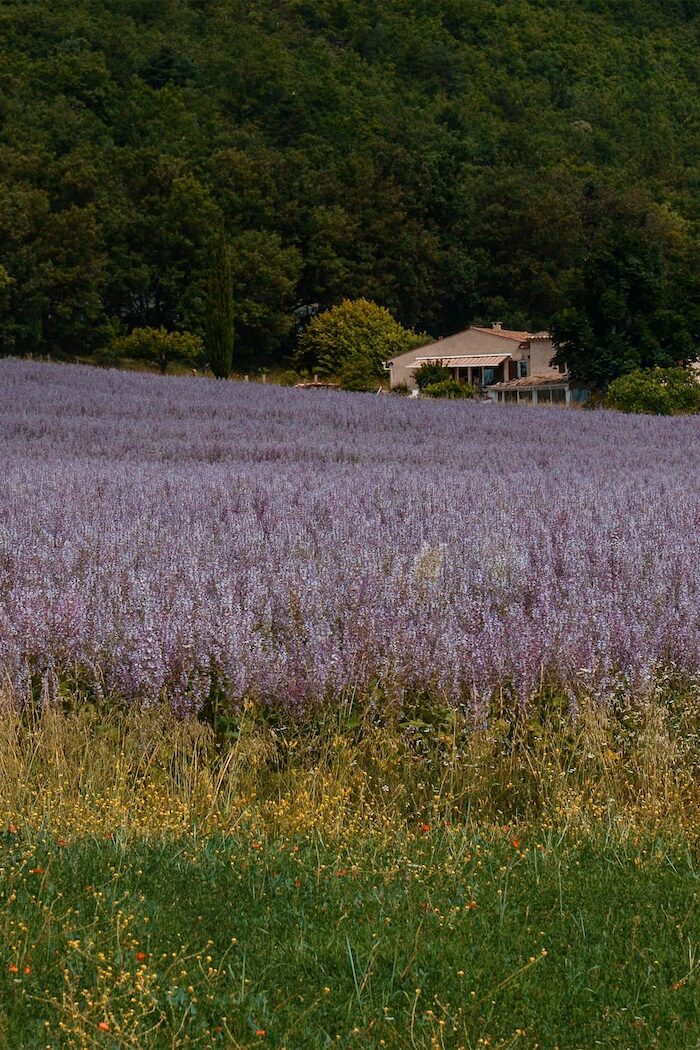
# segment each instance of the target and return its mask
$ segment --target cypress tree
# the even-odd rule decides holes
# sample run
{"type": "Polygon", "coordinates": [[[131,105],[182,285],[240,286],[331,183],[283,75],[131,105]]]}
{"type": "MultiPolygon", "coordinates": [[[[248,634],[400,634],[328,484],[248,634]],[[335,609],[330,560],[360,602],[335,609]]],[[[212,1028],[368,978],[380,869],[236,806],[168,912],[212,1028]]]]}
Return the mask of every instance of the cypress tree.
{"type": "Polygon", "coordinates": [[[212,262],[207,287],[207,315],[205,344],[211,370],[217,378],[228,378],[232,367],[234,332],[234,310],[231,265],[228,247],[223,233],[217,237],[212,254],[212,262]]]}

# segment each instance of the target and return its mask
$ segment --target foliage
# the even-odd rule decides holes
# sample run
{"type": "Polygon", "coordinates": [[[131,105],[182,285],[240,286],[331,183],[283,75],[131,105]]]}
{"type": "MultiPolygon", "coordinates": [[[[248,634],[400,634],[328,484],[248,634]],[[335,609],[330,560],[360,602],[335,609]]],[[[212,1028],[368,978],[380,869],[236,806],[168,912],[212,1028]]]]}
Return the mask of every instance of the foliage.
{"type": "Polygon", "coordinates": [[[113,340],[108,349],[108,353],[117,361],[127,358],[144,361],[157,365],[161,373],[165,374],[169,366],[175,361],[200,361],[204,348],[203,342],[198,336],[185,332],[169,332],[162,328],[140,328],[134,330],[128,335],[119,337],[113,340]]]}
{"type": "Polygon", "coordinates": [[[341,388],[347,391],[364,392],[377,389],[379,385],[379,379],[372,361],[366,355],[358,354],[347,359],[341,366],[338,374],[341,388]]]}
{"type": "Polygon", "coordinates": [[[421,344],[426,338],[402,327],[386,309],[365,299],[353,301],[347,300],[312,319],[300,337],[297,354],[298,363],[327,374],[337,375],[353,359],[361,357],[367,370],[377,376],[382,375],[382,366],[387,359],[421,344]]]}
{"type": "Polygon", "coordinates": [[[281,347],[287,348],[292,337],[295,319],[292,308],[296,303],[296,293],[302,267],[302,258],[298,248],[285,246],[277,233],[251,230],[238,235],[233,241],[232,276],[235,302],[237,355],[243,360],[244,366],[253,367],[256,361],[272,359],[281,347]]]}
{"type": "Polygon", "coordinates": [[[700,412],[700,383],[694,373],[682,368],[656,368],[644,370],[636,370],[618,378],[609,385],[606,396],[606,405],[624,412],[658,415],[680,415],[700,412]]]}
{"type": "Polygon", "coordinates": [[[276,375],[276,382],[285,387],[293,387],[302,379],[301,374],[292,369],[286,369],[276,375]]]}
{"type": "Polygon", "coordinates": [[[442,398],[453,399],[473,399],[475,395],[475,391],[474,386],[451,379],[429,384],[423,388],[423,394],[429,397],[438,399],[442,398]]]}
{"type": "Polygon", "coordinates": [[[435,361],[434,362],[426,361],[414,372],[414,377],[416,384],[420,390],[424,390],[427,386],[451,380],[451,374],[449,370],[435,361]]]}
{"type": "Polygon", "coordinates": [[[232,277],[229,251],[224,235],[220,234],[215,243],[210,274],[207,286],[206,307],[207,316],[205,346],[211,370],[216,378],[228,378],[232,368],[234,332],[234,309],[232,287],[232,277]]]}
{"type": "Polygon", "coordinates": [[[687,496],[700,477],[700,417],[660,420],[609,413],[546,412],[534,428],[529,413],[488,412],[468,404],[290,391],[277,386],[158,376],[8,360],[0,362],[0,565],[10,586],[0,588],[0,679],[49,700],[63,675],[78,667],[93,690],[138,701],[164,695],[179,712],[204,709],[216,684],[235,707],[254,697],[285,713],[323,707],[349,695],[366,696],[382,711],[428,691],[487,720],[489,697],[501,691],[524,705],[544,680],[560,683],[574,705],[582,689],[603,697],[624,688],[642,700],[662,669],[698,674],[700,663],[694,639],[700,637],[700,537],[687,496]],[[562,475],[575,478],[575,488],[562,486],[562,475]]]}
{"type": "MultiPolygon", "coordinates": [[[[686,314],[696,312],[698,183],[695,174],[700,121],[697,81],[697,25],[695,0],[619,4],[483,0],[464,6],[450,0],[410,7],[400,0],[254,4],[165,0],[155,20],[153,0],[18,2],[2,4],[3,73],[0,130],[0,263],[14,279],[0,317],[0,353],[88,355],[103,347],[113,326],[205,332],[205,296],[211,241],[222,226],[232,249],[238,352],[247,370],[275,363],[292,349],[295,311],[363,297],[385,305],[404,326],[444,336],[479,318],[499,317],[510,327],[539,330],[564,309],[581,309],[581,284],[595,285],[586,257],[590,245],[600,261],[610,236],[623,283],[632,248],[614,242],[635,211],[665,212],[671,238],[653,233],[640,267],[661,284],[651,297],[634,295],[635,322],[623,334],[625,355],[651,315],[649,349],[624,367],[666,363],[659,314],[668,308],[684,334],[694,331],[686,314]]],[[[593,344],[605,352],[614,308],[605,308],[607,318],[593,344]]]]}
{"type": "Polygon", "coordinates": [[[604,388],[612,379],[638,368],[667,367],[696,356],[700,332],[700,298],[694,274],[697,268],[678,222],[667,210],[644,200],[630,200],[623,206],[604,197],[594,203],[607,213],[598,223],[600,230],[591,234],[592,244],[572,282],[570,307],[555,316],[552,328],[557,363],[565,364],[573,378],[589,382],[604,388]]]}

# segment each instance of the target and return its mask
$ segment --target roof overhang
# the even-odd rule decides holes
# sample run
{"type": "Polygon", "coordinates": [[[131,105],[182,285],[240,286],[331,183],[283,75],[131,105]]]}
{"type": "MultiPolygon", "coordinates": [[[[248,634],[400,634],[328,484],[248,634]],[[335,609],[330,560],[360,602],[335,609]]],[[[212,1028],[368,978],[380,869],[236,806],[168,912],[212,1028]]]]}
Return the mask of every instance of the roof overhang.
{"type": "Polygon", "coordinates": [[[408,369],[417,369],[428,363],[436,363],[448,368],[487,367],[496,367],[512,357],[509,352],[504,354],[482,355],[472,355],[446,356],[434,355],[417,358],[414,364],[407,366],[408,369]]]}

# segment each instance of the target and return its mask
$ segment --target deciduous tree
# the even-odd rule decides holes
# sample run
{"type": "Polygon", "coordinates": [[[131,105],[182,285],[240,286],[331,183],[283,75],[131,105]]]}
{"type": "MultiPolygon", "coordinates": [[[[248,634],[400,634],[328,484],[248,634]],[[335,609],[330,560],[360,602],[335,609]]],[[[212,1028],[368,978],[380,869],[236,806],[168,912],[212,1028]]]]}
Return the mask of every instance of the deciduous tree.
{"type": "Polygon", "coordinates": [[[301,336],[296,361],[302,366],[335,375],[350,361],[356,358],[364,359],[376,376],[381,375],[383,361],[397,354],[428,341],[428,337],[405,328],[396,321],[388,310],[366,299],[348,300],[313,318],[301,336]]]}
{"type": "Polygon", "coordinates": [[[220,234],[215,242],[207,287],[206,302],[206,330],[205,343],[210,368],[217,378],[228,378],[232,369],[234,333],[234,310],[230,253],[224,235],[220,234]]]}

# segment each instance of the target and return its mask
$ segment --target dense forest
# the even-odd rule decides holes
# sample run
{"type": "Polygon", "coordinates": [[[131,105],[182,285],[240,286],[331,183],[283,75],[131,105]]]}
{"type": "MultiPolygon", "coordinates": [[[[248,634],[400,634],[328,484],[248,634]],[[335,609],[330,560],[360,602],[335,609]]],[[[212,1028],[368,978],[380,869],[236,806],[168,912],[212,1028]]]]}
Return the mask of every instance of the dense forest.
{"type": "Polygon", "coordinates": [[[475,321],[501,320],[510,327],[536,329],[552,324],[586,354],[614,357],[598,367],[603,378],[641,363],[671,363],[700,343],[698,223],[700,216],[700,0],[282,0],[5,0],[0,9],[0,353],[86,356],[134,328],[162,326],[171,331],[204,334],[210,258],[222,230],[230,247],[238,364],[250,368],[283,360],[305,315],[348,298],[365,297],[386,306],[404,324],[439,337],[475,321]]]}

